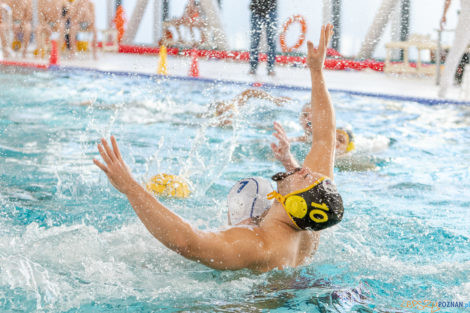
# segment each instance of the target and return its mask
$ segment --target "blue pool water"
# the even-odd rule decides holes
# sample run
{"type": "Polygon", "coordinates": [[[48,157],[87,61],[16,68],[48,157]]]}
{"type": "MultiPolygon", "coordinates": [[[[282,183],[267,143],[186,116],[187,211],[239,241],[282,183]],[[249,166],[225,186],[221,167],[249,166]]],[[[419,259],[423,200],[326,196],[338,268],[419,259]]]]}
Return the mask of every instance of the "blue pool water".
{"type": "MultiPolygon", "coordinates": [[[[0,312],[156,312],[430,312],[402,306],[406,301],[421,300],[470,302],[470,108],[465,106],[439,105],[431,107],[421,104],[355,96],[345,93],[331,93],[337,112],[337,125],[350,127],[355,132],[358,148],[356,154],[336,169],[335,179],[345,203],[345,218],[339,225],[323,232],[319,249],[309,264],[299,268],[254,275],[248,271],[220,272],[186,260],[165,248],[147,232],[124,197],[113,188],[91,161],[97,154],[96,145],[100,137],[114,134],[118,139],[123,155],[137,178],[143,182],[156,173],[164,172],[182,175],[191,181],[194,195],[186,200],[162,199],[164,203],[198,227],[206,230],[226,224],[226,195],[235,181],[248,176],[269,176],[281,169],[270,151],[272,120],[280,121],[290,136],[302,135],[297,119],[300,108],[309,98],[309,92],[283,89],[270,90],[273,94],[292,97],[294,101],[280,108],[268,102],[252,101],[242,110],[233,127],[223,128],[211,126],[211,119],[203,116],[210,102],[230,98],[243,90],[243,86],[107,75],[81,72],[26,72],[2,71],[0,75],[0,312]],[[365,168],[348,167],[348,163],[368,163],[365,168]]],[[[295,143],[291,149],[302,159],[308,148],[295,143]]],[[[463,312],[459,309],[441,308],[441,312],[463,312]]]]}

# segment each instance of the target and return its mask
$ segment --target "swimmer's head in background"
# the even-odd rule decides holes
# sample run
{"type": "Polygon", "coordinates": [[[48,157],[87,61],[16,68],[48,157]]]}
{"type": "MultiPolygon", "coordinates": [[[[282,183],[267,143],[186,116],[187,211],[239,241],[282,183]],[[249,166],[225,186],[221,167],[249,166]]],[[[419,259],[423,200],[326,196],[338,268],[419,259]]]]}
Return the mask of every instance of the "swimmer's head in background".
{"type": "Polygon", "coordinates": [[[273,189],[270,181],[261,177],[252,177],[238,181],[231,189],[227,197],[228,209],[228,217],[230,225],[235,225],[247,219],[254,219],[261,216],[265,211],[271,207],[273,200],[267,199],[267,195],[273,191],[273,189]]]}
{"type": "MultiPolygon", "coordinates": [[[[342,220],[344,211],[342,199],[335,186],[328,177],[324,176],[319,179],[309,186],[303,189],[292,192],[284,196],[274,190],[268,195],[268,199],[275,199],[280,202],[296,227],[303,230],[312,230],[317,231],[325,229],[338,223],[342,220]]],[[[272,179],[278,178],[276,175],[272,179]]]]}
{"type": "Polygon", "coordinates": [[[343,150],[339,152],[343,152],[346,153],[355,150],[354,137],[351,131],[346,129],[341,128],[337,128],[336,133],[337,147],[337,151],[338,149],[343,150]]]}

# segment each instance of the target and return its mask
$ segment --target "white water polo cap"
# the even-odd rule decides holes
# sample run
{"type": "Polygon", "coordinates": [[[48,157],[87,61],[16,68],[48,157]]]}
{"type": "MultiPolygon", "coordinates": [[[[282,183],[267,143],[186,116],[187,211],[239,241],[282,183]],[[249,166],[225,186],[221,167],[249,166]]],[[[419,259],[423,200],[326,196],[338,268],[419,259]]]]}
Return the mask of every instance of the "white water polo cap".
{"type": "Polygon", "coordinates": [[[250,178],[246,178],[239,181],[232,187],[228,195],[227,202],[228,202],[229,224],[234,225],[248,218],[255,218],[261,216],[265,211],[271,207],[273,200],[268,200],[267,195],[273,191],[273,188],[270,181],[261,177],[252,177],[250,178]]]}

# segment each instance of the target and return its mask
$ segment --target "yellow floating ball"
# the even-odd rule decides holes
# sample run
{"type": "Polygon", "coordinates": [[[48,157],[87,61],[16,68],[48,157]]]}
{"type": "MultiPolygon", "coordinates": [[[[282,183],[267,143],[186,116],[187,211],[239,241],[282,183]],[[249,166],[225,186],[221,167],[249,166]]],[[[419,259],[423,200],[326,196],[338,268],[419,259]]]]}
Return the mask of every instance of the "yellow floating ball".
{"type": "Polygon", "coordinates": [[[187,198],[190,194],[189,184],[181,177],[174,175],[162,173],[160,174],[154,175],[146,185],[146,189],[154,194],[158,196],[163,196],[181,198],[187,198]]]}

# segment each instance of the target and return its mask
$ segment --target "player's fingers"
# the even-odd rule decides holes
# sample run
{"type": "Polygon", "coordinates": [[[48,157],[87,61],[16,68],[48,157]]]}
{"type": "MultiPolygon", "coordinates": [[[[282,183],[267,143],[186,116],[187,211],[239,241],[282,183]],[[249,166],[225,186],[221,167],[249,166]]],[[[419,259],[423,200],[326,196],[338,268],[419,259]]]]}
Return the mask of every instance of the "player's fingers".
{"type": "Polygon", "coordinates": [[[277,122],[274,126],[275,130],[279,132],[280,133],[285,133],[285,131],[283,127],[278,123],[277,122]]]}
{"type": "Polygon", "coordinates": [[[119,160],[123,160],[122,159],[119,148],[118,147],[116,140],[114,136],[111,136],[111,141],[113,148],[114,152],[116,156],[119,160]]]}
{"type": "Polygon", "coordinates": [[[319,48],[319,50],[324,48],[325,42],[325,25],[322,25],[320,33],[319,48]]]}
{"type": "Polygon", "coordinates": [[[95,159],[93,159],[94,164],[98,166],[103,172],[107,173],[108,171],[107,167],[103,164],[97,160],[95,159]]]}
{"type": "Polygon", "coordinates": [[[307,41],[308,56],[310,56],[314,53],[315,49],[312,42],[311,41],[307,41]]]}
{"type": "Polygon", "coordinates": [[[107,153],[101,144],[98,144],[98,149],[100,154],[102,158],[106,163],[107,164],[111,163],[111,159],[109,157],[107,153]]]}
{"type": "Polygon", "coordinates": [[[278,139],[281,144],[284,140],[284,138],[281,134],[277,133],[272,134],[278,139]]]}
{"type": "Polygon", "coordinates": [[[271,143],[271,148],[275,154],[279,153],[279,149],[277,145],[275,143],[271,143]]]}
{"type": "Polygon", "coordinates": [[[104,148],[105,148],[106,152],[107,153],[110,160],[113,161],[117,158],[116,157],[114,153],[111,149],[109,145],[105,139],[103,137],[101,141],[104,148]]]}
{"type": "Polygon", "coordinates": [[[282,127],[281,124],[275,121],[274,123],[273,121],[273,125],[275,129],[281,127],[282,127]]]}
{"type": "Polygon", "coordinates": [[[328,43],[332,37],[334,33],[334,26],[330,24],[328,24],[328,33],[326,45],[327,47],[328,43]]]}

